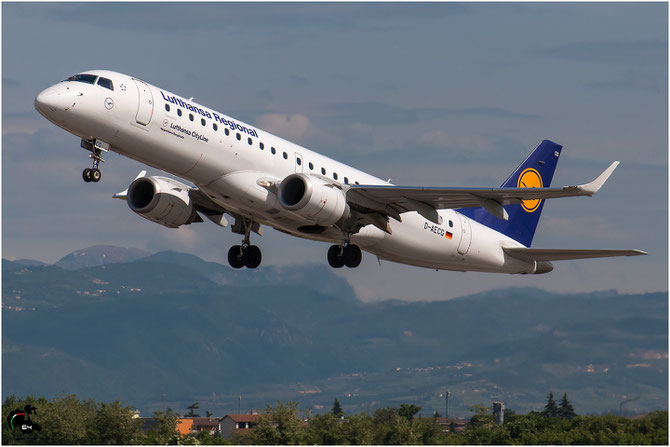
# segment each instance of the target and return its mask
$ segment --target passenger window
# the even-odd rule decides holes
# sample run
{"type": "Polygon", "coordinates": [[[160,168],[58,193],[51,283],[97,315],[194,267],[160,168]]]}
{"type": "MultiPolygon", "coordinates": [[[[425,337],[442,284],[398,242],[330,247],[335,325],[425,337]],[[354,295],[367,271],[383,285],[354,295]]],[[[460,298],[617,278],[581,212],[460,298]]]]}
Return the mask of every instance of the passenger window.
{"type": "Polygon", "coordinates": [[[179,117],[180,116],[181,118],[182,114],[182,113],[181,109],[177,109],[177,113],[179,117]]]}
{"type": "Polygon", "coordinates": [[[194,116],[193,114],[189,114],[189,117],[190,121],[194,121],[194,116]]]}
{"type": "Polygon", "coordinates": [[[102,77],[100,77],[98,81],[98,85],[113,91],[114,90],[112,81],[109,79],[102,77]]]}
{"type": "Polygon", "coordinates": [[[170,111],[170,107],[169,104],[165,104],[165,109],[168,113],[170,111]]]}
{"type": "Polygon", "coordinates": [[[354,182],[356,183],[354,184],[359,185],[359,182],[357,181],[354,182]]]}
{"type": "Polygon", "coordinates": [[[310,170],[313,170],[314,166],[312,162],[308,162],[310,163],[308,165],[310,170]]]}
{"type": "Polygon", "coordinates": [[[260,149],[263,150],[264,150],[264,143],[260,142],[259,145],[260,149]]]}
{"type": "Polygon", "coordinates": [[[202,126],[206,126],[206,122],[204,118],[201,119],[201,124],[202,126]]]}
{"type": "Polygon", "coordinates": [[[344,183],[346,184],[349,184],[349,181],[347,177],[345,175],[344,179],[344,183]]]}
{"type": "Polygon", "coordinates": [[[241,136],[240,133],[238,133],[237,132],[236,137],[239,142],[241,140],[241,136]]]}
{"type": "Polygon", "coordinates": [[[253,144],[252,138],[248,138],[248,144],[251,145],[253,144]]]}
{"type": "Polygon", "coordinates": [[[218,125],[215,123],[213,123],[213,129],[214,131],[218,131],[218,125]]]}
{"type": "Polygon", "coordinates": [[[282,155],[284,159],[287,159],[288,157],[287,153],[285,152],[284,151],[282,155]]]}
{"type": "Polygon", "coordinates": [[[273,155],[276,154],[276,149],[273,147],[271,147],[271,152],[273,155]]]}
{"type": "Polygon", "coordinates": [[[338,179],[338,175],[337,173],[333,173],[333,177],[336,181],[338,179]]]}
{"type": "Polygon", "coordinates": [[[449,227],[453,227],[453,221],[451,220],[449,220],[449,227]]]}
{"type": "Polygon", "coordinates": [[[226,136],[229,136],[230,133],[228,128],[224,128],[224,132],[226,136]]]}
{"type": "Polygon", "coordinates": [[[326,175],[326,171],[325,168],[321,168],[321,171],[322,175],[326,175]]]}
{"type": "Polygon", "coordinates": [[[296,161],[297,165],[301,166],[300,165],[302,164],[302,160],[299,158],[297,158],[296,161]]]}

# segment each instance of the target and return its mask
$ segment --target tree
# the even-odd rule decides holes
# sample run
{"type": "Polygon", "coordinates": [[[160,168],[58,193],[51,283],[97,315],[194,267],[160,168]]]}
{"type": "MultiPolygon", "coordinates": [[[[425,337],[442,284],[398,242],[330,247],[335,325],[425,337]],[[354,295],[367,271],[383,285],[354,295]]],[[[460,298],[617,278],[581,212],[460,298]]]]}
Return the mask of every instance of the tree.
{"type": "Polygon", "coordinates": [[[410,422],[412,421],[414,417],[422,408],[412,404],[401,404],[401,405],[398,411],[398,415],[405,418],[410,422]]]}
{"type": "Polygon", "coordinates": [[[349,444],[345,430],[347,424],[342,422],[342,420],[332,412],[328,413],[317,415],[310,419],[307,431],[309,437],[308,444],[321,445],[344,445],[349,444]]]}
{"type": "Polygon", "coordinates": [[[206,410],[206,417],[208,417],[208,418],[212,416],[214,414],[208,410],[206,410]]]}
{"type": "Polygon", "coordinates": [[[138,418],[134,418],[130,407],[123,406],[118,400],[110,404],[101,403],[92,422],[94,429],[94,436],[91,436],[89,440],[94,444],[110,444],[121,445],[138,444],[141,436],[142,421],[138,418]]]}
{"type": "Polygon", "coordinates": [[[516,412],[513,410],[509,408],[505,408],[503,412],[504,414],[504,422],[506,423],[508,419],[512,416],[516,415],[516,412]]]}
{"type": "Polygon", "coordinates": [[[154,411],[154,416],[157,421],[157,425],[146,433],[146,444],[163,445],[174,445],[178,444],[181,437],[177,429],[177,416],[170,407],[165,413],[158,411],[154,411]]]}
{"type": "Polygon", "coordinates": [[[333,415],[339,418],[343,416],[344,412],[338,400],[339,399],[335,399],[333,407],[331,411],[333,415]]]}
{"type": "Polygon", "coordinates": [[[199,408],[199,403],[195,402],[189,406],[185,407],[190,410],[189,413],[188,413],[183,416],[188,417],[199,417],[199,414],[194,413],[194,410],[199,408]]]}
{"type": "Polygon", "coordinates": [[[306,433],[303,422],[300,418],[297,402],[290,402],[286,404],[277,401],[277,406],[273,408],[272,406],[268,405],[259,416],[258,423],[253,432],[243,436],[238,436],[234,441],[240,443],[260,445],[287,445],[304,444],[306,440],[306,433]]]}
{"type": "Polygon", "coordinates": [[[567,393],[564,393],[560,405],[558,409],[558,416],[563,418],[570,419],[577,417],[573,407],[570,403],[567,398],[567,393]]]}
{"type": "Polygon", "coordinates": [[[541,413],[546,417],[554,417],[558,416],[559,412],[558,406],[557,406],[555,400],[554,402],[553,392],[550,392],[548,396],[547,403],[544,408],[545,408],[543,412],[541,413]]]}
{"type": "Polygon", "coordinates": [[[434,411],[434,415],[433,416],[434,418],[438,418],[441,417],[440,413],[438,411],[434,411]]]}

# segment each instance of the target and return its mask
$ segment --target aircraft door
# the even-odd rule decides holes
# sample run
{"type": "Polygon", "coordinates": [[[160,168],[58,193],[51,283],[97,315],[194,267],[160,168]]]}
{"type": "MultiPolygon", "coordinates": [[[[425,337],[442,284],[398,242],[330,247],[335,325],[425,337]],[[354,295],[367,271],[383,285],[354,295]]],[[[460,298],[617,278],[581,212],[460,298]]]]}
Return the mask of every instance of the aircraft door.
{"type": "Polygon", "coordinates": [[[460,223],[460,229],[461,235],[458,247],[458,253],[464,255],[468,252],[471,244],[471,239],[472,235],[469,220],[464,216],[459,213],[456,213],[459,219],[460,223]]]}
{"type": "Polygon", "coordinates": [[[147,84],[137,79],[133,79],[138,91],[138,108],[136,116],[136,122],[143,125],[148,125],[152,117],[154,104],[152,92],[147,84]]]}
{"type": "Polygon", "coordinates": [[[302,173],[304,169],[304,161],[302,155],[295,153],[295,172],[298,173],[302,173]]]}

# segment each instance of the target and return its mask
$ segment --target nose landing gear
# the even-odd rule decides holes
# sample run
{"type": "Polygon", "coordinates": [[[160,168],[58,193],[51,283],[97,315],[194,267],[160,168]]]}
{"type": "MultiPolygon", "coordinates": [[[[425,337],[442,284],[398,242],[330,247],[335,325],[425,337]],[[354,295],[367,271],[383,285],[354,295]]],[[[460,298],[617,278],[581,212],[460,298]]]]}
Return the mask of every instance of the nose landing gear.
{"type": "Polygon", "coordinates": [[[87,168],[83,170],[82,176],[84,181],[88,183],[89,182],[96,182],[100,181],[101,177],[101,171],[96,167],[92,168],[87,168]]]}
{"type": "Polygon", "coordinates": [[[91,152],[89,156],[93,161],[92,168],[87,168],[83,170],[82,175],[84,181],[88,183],[91,182],[99,182],[101,178],[101,172],[99,168],[100,162],[104,162],[101,156],[101,152],[108,152],[110,145],[102,140],[85,140],[81,139],[81,147],[91,152]]]}

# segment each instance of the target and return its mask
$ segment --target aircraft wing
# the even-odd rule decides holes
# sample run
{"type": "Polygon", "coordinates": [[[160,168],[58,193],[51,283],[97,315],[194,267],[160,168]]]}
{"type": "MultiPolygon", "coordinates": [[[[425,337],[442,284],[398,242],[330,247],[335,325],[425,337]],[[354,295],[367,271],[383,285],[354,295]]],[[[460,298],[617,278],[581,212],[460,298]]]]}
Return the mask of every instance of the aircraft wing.
{"type": "Polygon", "coordinates": [[[515,258],[525,261],[548,261],[569,260],[593,258],[646,255],[646,252],[639,250],[611,250],[589,249],[540,249],[520,247],[503,247],[503,251],[507,254],[515,258]]]}
{"type": "Polygon", "coordinates": [[[483,207],[493,215],[502,219],[507,219],[507,213],[504,209],[503,205],[518,204],[525,200],[531,200],[594,195],[602,186],[616,168],[620,162],[615,161],[597,178],[590,183],[559,188],[452,188],[430,187],[410,187],[387,185],[353,185],[347,192],[347,200],[356,204],[379,212],[399,220],[399,214],[410,211],[415,211],[434,223],[438,223],[439,218],[436,209],[447,209],[477,207],[483,207]]]}

